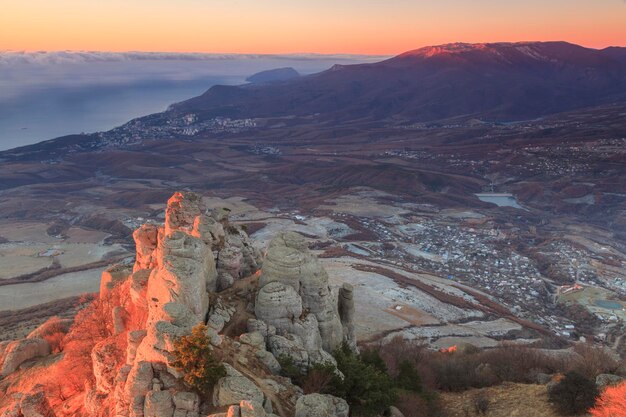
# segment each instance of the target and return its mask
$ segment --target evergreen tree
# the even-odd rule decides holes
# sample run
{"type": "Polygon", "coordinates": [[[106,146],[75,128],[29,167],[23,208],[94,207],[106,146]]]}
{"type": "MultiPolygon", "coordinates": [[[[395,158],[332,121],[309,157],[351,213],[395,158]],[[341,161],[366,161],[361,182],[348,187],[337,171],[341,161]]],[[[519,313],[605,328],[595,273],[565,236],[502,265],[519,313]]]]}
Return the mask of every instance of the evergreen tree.
{"type": "MultiPolygon", "coordinates": [[[[375,360],[368,363],[345,344],[334,353],[338,370],[343,374],[343,378],[336,376],[333,382],[333,393],[343,398],[350,404],[352,414],[367,416],[377,415],[382,413],[398,399],[395,391],[393,381],[387,373],[381,369],[381,363],[375,360]]],[[[367,356],[367,361],[371,360],[374,356],[367,356]]]]}
{"type": "Polygon", "coordinates": [[[409,391],[416,392],[422,392],[421,378],[414,365],[407,360],[403,360],[399,365],[398,376],[396,381],[399,388],[409,391]]]}

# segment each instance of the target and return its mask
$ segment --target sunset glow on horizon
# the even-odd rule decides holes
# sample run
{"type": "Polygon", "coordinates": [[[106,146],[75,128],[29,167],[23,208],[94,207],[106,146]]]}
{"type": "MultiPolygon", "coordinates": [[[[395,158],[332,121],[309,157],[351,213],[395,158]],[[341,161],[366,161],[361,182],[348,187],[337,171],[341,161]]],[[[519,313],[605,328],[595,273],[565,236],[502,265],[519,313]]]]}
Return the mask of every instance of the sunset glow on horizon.
{"type": "Polygon", "coordinates": [[[111,0],[104,2],[93,0],[4,0],[0,19],[0,50],[71,50],[251,53],[325,53],[394,54],[427,45],[455,42],[543,41],[562,40],[590,47],[626,46],[626,0],[553,0],[547,6],[545,1],[448,0],[430,1],[393,0],[293,1],[264,0],[212,1],[190,0],[111,0]]]}

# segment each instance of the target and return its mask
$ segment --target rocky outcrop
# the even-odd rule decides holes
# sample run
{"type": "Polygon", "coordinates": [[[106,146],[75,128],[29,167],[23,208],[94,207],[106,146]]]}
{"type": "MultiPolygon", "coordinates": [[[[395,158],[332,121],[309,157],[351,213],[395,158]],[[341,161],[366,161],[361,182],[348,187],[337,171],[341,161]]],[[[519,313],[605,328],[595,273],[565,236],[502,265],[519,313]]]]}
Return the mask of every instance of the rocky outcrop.
{"type": "Polygon", "coordinates": [[[129,372],[124,371],[123,374],[126,374],[125,389],[126,398],[131,401],[138,397],[145,396],[149,390],[151,390],[154,374],[154,370],[152,364],[146,361],[138,361],[133,364],[129,372]]]}
{"type": "Polygon", "coordinates": [[[219,380],[214,389],[213,404],[218,407],[226,406],[240,403],[240,401],[247,400],[258,405],[262,405],[264,401],[264,395],[260,389],[250,380],[243,376],[226,376],[219,380]]]}
{"type": "Polygon", "coordinates": [[[304,348],[304,344],[298,336],[292,334],[288,334],[285,336],[275,335],[268,337],[268,347],[275,357],[280,358],[284,356],[291,358],[293,361],[294,365],[298,366],[303,369],[307,369],[310,364],[309,359],[309,352],[304,348]]]}
{"type": "Polygon", "coordinates": [[[4,377],[14,372],[22,363],[35,358],[48,355],[52,352],[49,343],[43,339],[34,337],[10,342],[4,345],[0,354],[0,377],[4,377]]]}
{"type": "MultiPolygon", "coordinates": [[[[43,338],[57,333],[66,334],[70,329],[70,328],[73,323],[73,319],[63,319],[56,317],[52,317],[40,326],[27,335],[27,339],[36,338],[43,338]]],[[[0,354],[1,357],[1,351],[0,354]]]]}
{"type": "Polygon", "coordinates": [[[101,298],[106,297],[109,292],[117,285],[122,282],[125,281],[132,272],[132,265],[121,264],[117,264],[108,268],[102,273],[101,277],[100,286],[100,290],[99,294],[101,298]]]}
{"type": "Polygon", "coordinates": [[[299,398],[296,405],[295,417],[348,417],[349,413],[349,407],[345,400],[330,395],[316,394],[309,394],[299,398]]]}
{"type": "MultiPolygon", "coordinates": [[[[113,306],[111,313],[113,334],[120,337],[106,339],[95,346],[91,354],[96,384],[86,395],[85,409],[94,408],[98,401],[111,403],[116,415],[127,417],[184,417],[197,417],[200,403],[198,396],[185,390],[176,370],[170,367],[175,339],[190,333],[192,328],[199,323],[208,323],[210,342],[218,347],[223,339],[219,334],[235,312],[218,297],[212,307],[209,302],[209,294],[217,292],[220,275],[223,279],[218,289],[228,288],[236,280],[256,272],[261,258],[242,229],[229,224],[226,210],[207,211],[201,197],[195,193],[177,192],[168,200],[164,226],[149,224],[142,226],[133,233],[136,246],[136,257],[132,268],[128,265],[114,266],[103,273],[102,298],[119,284],[128,292],[129,305],[113,306]],[[118,348],[119,338],[126,341],[126,348],[121,352],[118,348]],[[144,321],[146,325],[138,328],[132,326],[144,321]]],[[[253,383],[241,375],[233,378],[222,380],[216,390],[216,402],[226,405],[237,404],[242,400],[263,401],[264,396],[253,383]]]]}
{"type": "Polygon", "coordinates": [[[338,348],[345,341],[356,348],[353,323],[354,317],[354,307],[352,287],[346,286],[338,293],[332,291],[328,282],[328,276],[321,264],[310,252],[303,237],[295,232],[287,232],[279,235],[270,242],[259,281],[260,289],[256,297],[255,312],[257,319],[276,329],[276,334],[267,339],[269,349],[275,356],[288,355],[300,366],[305,367],[317,362],[335,362],[329,353],[338,348]]]}
{"type": "Polygon", "coordinates": [[[404,417],[404,415],[398,408],[394,406],[390,406],[385,414],[386,416],[391,417],[404,417]]]}
{"type": "Polygon", "coordinates": [[[258,404],[249,401],[243,400],[237,405],[231,405],[226,412],[214,414],[211,414],[207,417],[273,417],[276,415],[266,413],[263,407],[258,404]]]}
{"type": "MultiPolygon", "coordinates": [[[[93,375],[82,391],[82,384],[74,382],[71,388],[83,397],[81,415],[96,417],[104,415],[120,417],[203,417],[218,409],[223,412],[212,415],[239,417],[274,417],[273,410],[282,416],[291,416],[297,407],[303,415],[323,415],[337,411],[341,416],[344,408],[340,400],[330,396],[312,397],[295,407],[302,390],[280,375],[280,356],[287,356],[304,369],[315,363],[335,363],[330,351],[345,341],[352,341],[354,308],[351,289],[331,290],[326,272],[308,250],[305,240],[298,234],[284,233],[272,241],[268,250],[267,267],[261,275],[255,275],[262,259],[244,231],[228,222],[228,210],[206,210],[200,197],[192,193],[175,193],[169,201],[163,226],[148,224],[137,229],[133,235],[137,248],[136,261],[108,268],[103,274],[100,298],[92,311],[99,317],[87,317],[85,327],[75,326],[68,334],[70,343],[86,343],[93,375]],[[225,362],[226,376],[219,379],[210,396],[195,394],[172,364],[174,346],[177,339],[191,333],[193,327],[200,323],[206,324],[210,345],[225,362]],[[220,294],[245,276],[248,281],[220,294]],[[241,333],[240,325],[247,325],[248,333],[241,333]],[[73,339],[75,330],[80,332],[81,339],[73,339]]],[[[57,333],[66,334],[72,322],[56,320],[43,325],[24,340],[0,343],[0,377],[12,373],[24,362],[50,353],[50,345],[42,338],[57,333]]],[[[16,396],[3,416],[48,416],[49,405],[43,393],[16,396]]],[[[66,366],[62,358],[73,358],[67,349],[52,366],[66,366]]]]}
{"type": "Polygon", "coordinates": [[[193,392],[188,392],[180,391],[174,394],[173,399],[175,410],[174,416],[187,417],[191,417],[198,414],[200,405],[200,400],[199,395],[193,392]]]}
{"type": "Polygon", "coordinates": [[[2,417],[56,417],[56,416],[46,396],[43,385],[36,385],[31,392],[20,394],[16,394],[14,397],[14,406],[9,410],[2,414],[2,417]]]}
{"type": "Polygon", "coordinates": [[[624,378],[620,376],[611,374],[601,374],[597,376],[595,381],[598,388],[606,388],[604,387],[620,384],[623,380],[624,382],[624,378]]]}
{"type": "Polygon", "coordinates": [[[144,270],[153,269],[156,265],[155,251],[157,246],[159,227],[153,224],[144,224],[133,232],[133,238],[135,242],[136,254],[135,263],[133,267],[133,272],[144,270]]]}
{"type": "Polygon", "coordinates": [[[354,290],[352,285],[348,283],[344,283],[339,292],[338,310],[343,328],[343,340],[356,350],[356,336],[354,326],[354,321],[355,309],[353,292],[354,290]]]}
{"type": "Polygon", "coordinates": [[[93,371],[96,383],[96,389],[103,393],[110,393],[114,387],[117,374],[116,365],[123,353],[118,346],[116,339],[106,339],[96,344],[91,353],[91,357],[93,366],[93,371]]]}
{"type": "Polygon", "coordinates": [[[301,316],[303,312],[302,300],[296,290],[291,286],[278,281],[273,281],[261,287],[256,297],[255,310],[255,314],[258,319],[279,329],[288,330],[293,322],[301,316]]]}

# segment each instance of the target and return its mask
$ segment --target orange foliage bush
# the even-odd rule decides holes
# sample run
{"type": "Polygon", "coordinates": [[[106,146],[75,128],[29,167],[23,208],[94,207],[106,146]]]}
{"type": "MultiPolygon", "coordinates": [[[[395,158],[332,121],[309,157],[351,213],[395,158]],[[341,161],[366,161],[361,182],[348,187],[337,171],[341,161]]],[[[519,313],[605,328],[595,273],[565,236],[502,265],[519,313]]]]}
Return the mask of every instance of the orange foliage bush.
{"type": "Polygon", "coordinates": [[[67,327],[57,315],[49,318],[46,322],[37,329],[38,336],[46,340],[50,344],[52,353],[57,353],[62,351],[65,337],[68,330],[67,327]]]}
{"type": "Polygon", "coordinates": [[[458,349],[456,345],[445,348],[440,349],[440,352],[443,353],[453,353],[457,352],[458,349]]]}
{"type": "Polygon", "coordinates": [[[51,348],[52,353],[58,353],[62,351],[64,342],[65,334],[61,332],[56,332],[54,333],[45,335],[43,338],[48,342],[51,348]]]}
{"type": "Polygon", "coordinates": [[[618,385],[608,387],[601,394],[597,400],[595,406],[590,410],[590,414],[594,417],[621,417],[626,416],[626,381],[618,385]]]}
{"type": "MultiPolygon", "coordinates": [[[[127,329],[135,329],[144,325],[146,315],[133,311],[134,307],[130,299],[127,282],[124,282],[108,292],[106,296],[101,298],[96,295],[87,295],[82,297],[80,303],[85,306],[80,309],[68,334],[62,339],[63,357],[57,368],[57,374],[49,375],[50,392],[54,392],[57,399],[69,398],[76,394],[84,391],[95,383],[91,354],[94,347],[100,341],[114,337],[119,352],[126,352],[126,334],[124,333],[114,336],[112,309],[117,306],[122,306],[128,312],[125,325],[127,329]]],[[[118,366],[122,365],[124,359],[122,353],[118,359],[118,366]]],[[[49,336],[55,338],[54,334],[49,336]]]]}

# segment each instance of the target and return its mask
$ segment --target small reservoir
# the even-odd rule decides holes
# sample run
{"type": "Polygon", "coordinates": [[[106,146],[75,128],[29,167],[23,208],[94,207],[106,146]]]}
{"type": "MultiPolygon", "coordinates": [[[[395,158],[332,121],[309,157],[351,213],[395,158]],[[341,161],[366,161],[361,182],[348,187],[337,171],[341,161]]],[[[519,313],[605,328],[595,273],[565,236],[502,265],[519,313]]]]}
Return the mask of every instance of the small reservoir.
{"type": "Polygon", "coordinates": [[[509,193],[479,193],[475,195],[482,201],[492,203],[498,206],[503,207],[513,207],[519,209],[524,209],[517,201],[513,195],[509,193]]]}
{"type": "Polygon", "coordinates": [[[616,301],[608,300],[595,300],[594,304],[599,307],[610,310],[621,310],[622,308],[622,304],[616,301]]]}

